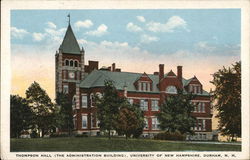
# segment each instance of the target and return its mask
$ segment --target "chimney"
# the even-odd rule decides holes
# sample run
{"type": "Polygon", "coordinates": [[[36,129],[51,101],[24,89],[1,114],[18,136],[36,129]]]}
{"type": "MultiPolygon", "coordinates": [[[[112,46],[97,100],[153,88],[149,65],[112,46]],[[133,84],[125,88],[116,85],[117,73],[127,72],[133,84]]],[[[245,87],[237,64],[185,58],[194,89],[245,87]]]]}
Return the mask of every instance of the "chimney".
{"type": "Polygon", "coordinates": [[[112,66],[112,72],[115,72],[115,63],[113,63],[112,66]]]}
{"type": "Polygon", "coordinates": [[[164,78],[164,64],[159,64],[159,81],[164,78]]]}
{"type": "Polygon", "coordinates": [[[155,72],[152,74],[156,75],[159,75],[159,72],[155,72]]]}
{"type": "Polygon", "coordinates": [[[182,80],[182,66],[177,66],[177,77],[181,82],[182,80]]]}
{"type": "Polygon", "coordinates": [[[109,71],[111,71],[111,67],[109,65],[108,70],[109,71]]]}

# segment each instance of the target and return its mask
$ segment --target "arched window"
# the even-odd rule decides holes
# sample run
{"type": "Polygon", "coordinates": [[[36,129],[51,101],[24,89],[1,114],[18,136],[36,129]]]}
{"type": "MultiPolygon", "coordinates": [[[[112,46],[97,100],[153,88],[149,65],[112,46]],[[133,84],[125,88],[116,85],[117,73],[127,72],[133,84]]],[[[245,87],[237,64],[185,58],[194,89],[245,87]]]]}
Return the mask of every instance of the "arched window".
{"type": "Polygon", "coordinates": [[[74,67],[73,66],[73,62],[74,63],[72,59],[70,62],[70,66],[74,67]]]}
{"type": "Polygon", "coordinates": [[[173,94],[177,94],[177,90],[175,86],[168,86],[166,89],[166,93],[173,94]]]}
{"type": "Polygon", "coordinates": [[[65,60],[65,65],[68,66],[69,66],[69,60],[65,60]]]}
{"type": "Polygon", "coordinates": [[[76,61],[74,61],[74,66],[77,67],[78,67],[78,62],[76,61]]]}

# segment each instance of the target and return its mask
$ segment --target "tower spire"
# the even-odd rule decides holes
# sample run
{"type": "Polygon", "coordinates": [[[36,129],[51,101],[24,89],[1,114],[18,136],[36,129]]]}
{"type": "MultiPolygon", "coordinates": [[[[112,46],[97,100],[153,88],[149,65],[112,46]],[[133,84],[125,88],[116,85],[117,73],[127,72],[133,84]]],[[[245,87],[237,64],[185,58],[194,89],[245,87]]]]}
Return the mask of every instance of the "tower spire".
{"type": "Polygon", "coordinates": [[[67,17],[69,18],[69,22],[68,20],[70,26],[70,12],[67,17]]]}

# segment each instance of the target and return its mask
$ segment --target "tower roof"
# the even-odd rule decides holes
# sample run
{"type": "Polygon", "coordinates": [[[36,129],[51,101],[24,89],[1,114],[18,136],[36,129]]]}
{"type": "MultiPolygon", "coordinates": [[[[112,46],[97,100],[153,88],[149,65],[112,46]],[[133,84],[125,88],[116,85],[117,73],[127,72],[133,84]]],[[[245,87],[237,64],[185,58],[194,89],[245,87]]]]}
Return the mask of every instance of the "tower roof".
{"type": "Polygon", "coordinates": [[[60,47],[60,49],[61,49],[63,53],[76,54],[81,54],[80,52],[80,48],[78,43],[76,39],[70,24],[69,24],[65,35],[62,43],[60,47]]]}

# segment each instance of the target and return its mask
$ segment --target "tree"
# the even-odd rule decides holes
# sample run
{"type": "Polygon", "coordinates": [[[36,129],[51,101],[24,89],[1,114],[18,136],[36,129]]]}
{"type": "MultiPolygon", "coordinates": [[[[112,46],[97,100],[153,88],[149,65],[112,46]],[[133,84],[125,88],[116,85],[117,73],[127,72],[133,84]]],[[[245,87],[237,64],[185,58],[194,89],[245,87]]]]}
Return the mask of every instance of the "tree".
{"type": "Polygon", "coordinates": [[[227,69],[224,67],[213,74],[213,81],[210,82],[215,85],[215,90],[212,92],[213,96],[214,106],[218,111],[218,115],[215,117],[219,118],[219,129],[222,133],[224,135],[229,135],[234,141],[234,137],[241,137],[241,62],[236,62],[236,64],[232,65],[232,67],[227,69]]]}
{"type": "Polygon", "coordinates": [[[42,132],[42,137],[53,127],[54,117],[54,110],[55,112],[54,106],[50,99],[45,90],[43,90],[37,82],[35,82],[31,84],[31,85],[26,91],[26,97],[28,104],[31,108],[33,113],[34,113],[34,118],[33,120],[38,130],[42,132]]]}
{"type": "Polygon", "coordinates": [[[70,100],[68,95],[63,93],[57,93],[56,102],[60,109],[59,110],[57,113],[57,124],[58,128],[62,130],[66,130],[68,131],[68,135],[71,135],[71,133],[74,127],[73,123],[72,108],[72,101],[70,100]]]}
{"type": "Polygon", "coordinates": [[[20,136],[22,131],[25,130],[30,129],[32,124],[32,112],[30,108],[27,103],[26,99],[23,98],[18,95],[11,95],[10,98],[10,133],[12,138],[16,137],[17,138],[20,136]]]}
{"type": "Polygon", "coordinates": [[[194,107],[190,102],[191,99],[193,99],[193,95],[189,94],[183,94],[183,90],[178,90],[178,91],[177,95],[170,95],[166,98],[164,103],[160,106],[160,110],[161,112],[157,114],[157,118],[158,118],[160,124],[160,128],[167,131],[168,132],[179,132],[182,134],[186,133],[190,133],[193,134],[193,132],[191,129],[194,125],[196,121],[195,117],[192,116],[191,113],[194,109],[194,107]]]}
{"type": "Polygon", "coordinates": [[[132,135],[133,135],[133,137],[137,138],[142,134],[144,126],[144,118],[143,111],[136,105],[130,105],[127,101],[126,99],[125,99],[119,111],[118,117],[117,118],[115,127],[118,133],[121,134],[125,134],[126,138],[126,139],[132,135]]]}
{"type": "Polygon", "coordinates": [[[114,85],[114,82],[110,80],[105,80],[105,85],[102,97],[95,96],[95,98],[97,109],[97,117],[100,123],[99,122],[100,128],[100,130],[105,131],[107,130],[108,131],[109,139],[111,138],[111,130],[113,130],[115,129],[115,125],[119,111],[120,106],[123,100],[119,96],[117,91],[114,85]]]}

